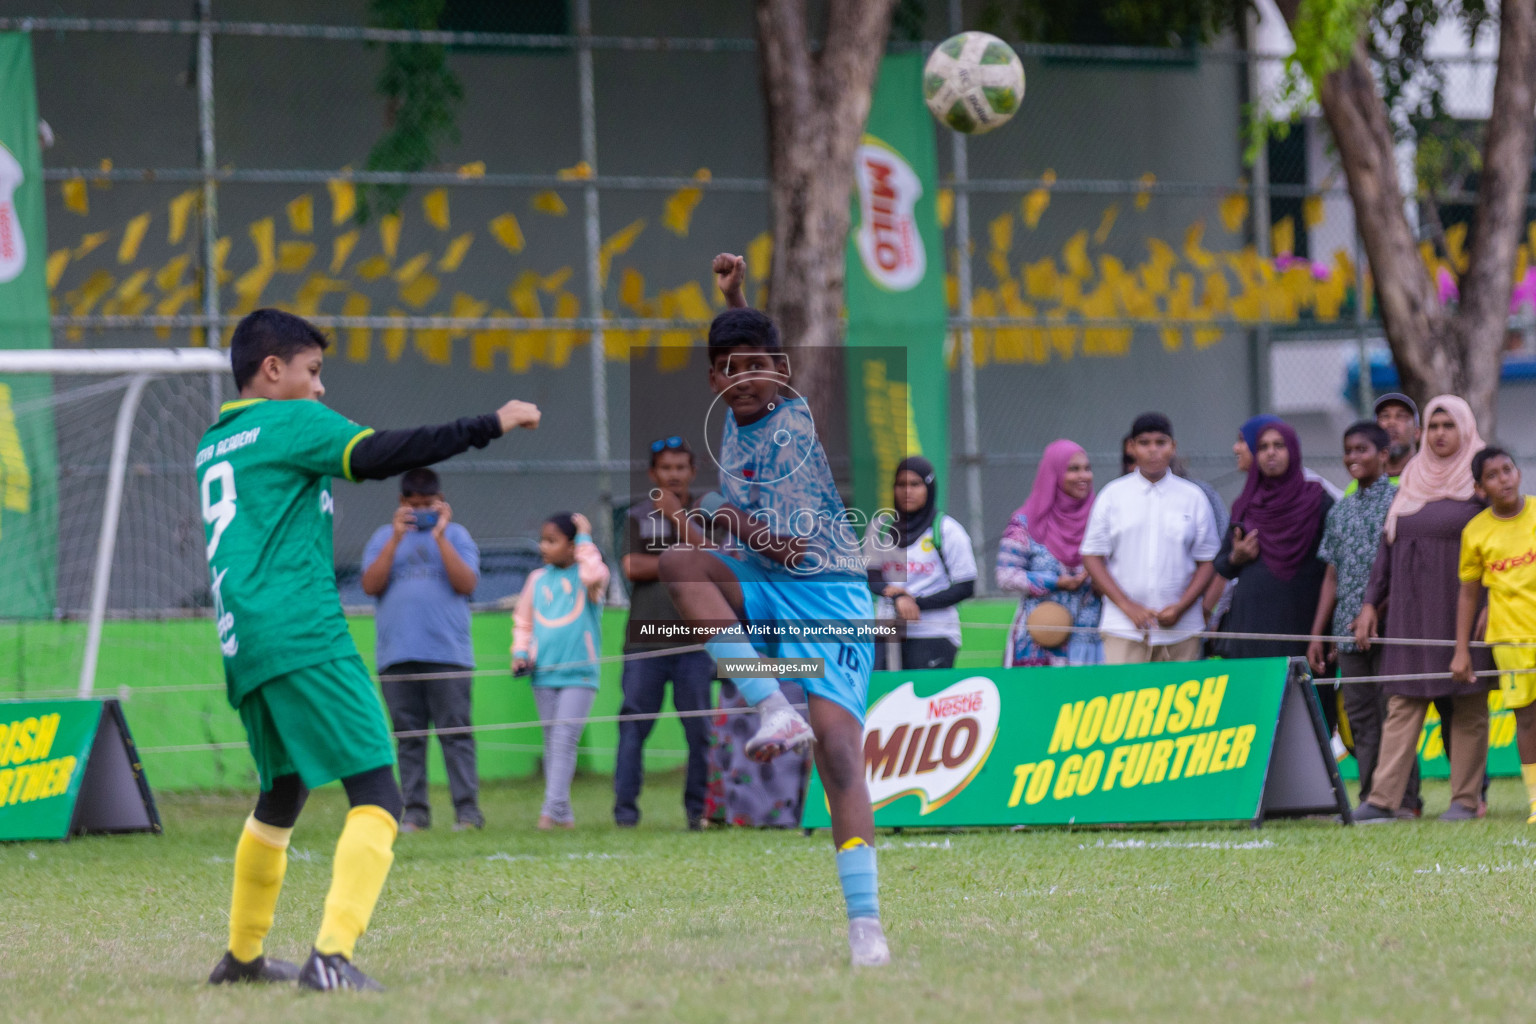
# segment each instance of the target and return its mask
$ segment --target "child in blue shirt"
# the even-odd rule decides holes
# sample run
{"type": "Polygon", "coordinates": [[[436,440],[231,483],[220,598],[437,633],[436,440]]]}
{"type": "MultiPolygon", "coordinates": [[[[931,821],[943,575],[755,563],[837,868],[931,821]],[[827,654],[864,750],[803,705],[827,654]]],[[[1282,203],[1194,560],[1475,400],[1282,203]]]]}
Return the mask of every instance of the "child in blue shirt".
{"type": "MultiPolygon", "coordinates": [[[[761,626],[868,623],[874,617],[864,564],[805,400],[789,386],[789,365],[776,324],[763,313],[746,307],[742,292],[745,265],[742,257],[723,253],[714,260],[714,272],[731,308],[714,319],[708,335],[709,385],[728,410],[717,458],[722,490],[699,501],[716,528],[728,530],[743,547],[739,559],[702,548],[702,535],[662,553],[658,570],[682,616],[694,625],[719,628],[706,646],[717,659],[752,660],[760,656],[741,623],[761,626]]],[[[856,967],[888,964],[889,954],[879,915],[873,816],[864,768],[862,727],[874,645],[869,639],[779,637],[763,644],[769,654],[786,659],[825,658],[825,678],[797,678],[809,696],[808,721],[790,705],[771,675],[732,679],[742,694],[762,715],[762,728],[746,743],[746,753],[761,762],[811,743],[830,809],[838,872],[848,909],[851,958],[856,967]]],[[[664,515],[680,515],[680,502],[666,493],[658,502],[664,515]]]]}
{"type": "Polygon", "coordinates": [[[602,607],[610,573],[591,537],[589,521],[581,514],[558,513],[543,524],[538,547],[546,564],[529,574],[514,611],[513,668],[515,675],[530,675],[544,737],[545,799],[537,825],[540,830],[575,827],[569,791],[575,769],[577,745],[598,689],[602,607]]]}

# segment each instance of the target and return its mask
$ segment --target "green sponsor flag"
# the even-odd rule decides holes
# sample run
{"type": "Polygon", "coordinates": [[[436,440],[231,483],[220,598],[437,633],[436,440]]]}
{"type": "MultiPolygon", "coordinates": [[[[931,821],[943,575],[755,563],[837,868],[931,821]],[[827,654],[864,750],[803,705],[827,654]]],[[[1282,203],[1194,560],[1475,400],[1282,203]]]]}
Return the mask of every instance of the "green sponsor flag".
{"type": "MultiPolygon", "coordinates": [[[[877,827],[934,827],[1256,820],[1262,812],[1282,805],[1266,788],[1288,685],[1297,694],[1286,658],[1143,665],[873,673],[865,731],[864,760],[877,827]]],[[[812,829],[830,824],[820,776],[813,775],[801,824],[812,829]]],[[[1303,708],[1300,750],[1309,742],[1315,769],[1326,768],[1303,708]]],[[[1294,762],[1272,768],[1281,777],[1302,777],[1307,766],[1294,762]]]]}
{"type": "MultiPolygon", "coordinates": [[[[44,375],[0,376],[0,564],[6,567],[0,583],[0,619],[52,616],[55,607],[57,510],[55,438],[51,410],[52,379],[44,375]]],[[[30,39],[26,34],[0,33],[0,348],[50,348],[49,308],[45,267],[47,255],[37,110],[30,39]]]]}
{"type": "Polygon", "coordinates": [[[895,464],[908,455],[922,454],[935,465],[942,504],[947,475],[948,425],[948,377],[944,354],[946,319],[943,248],[937,215],[937,164],[933,124],[921,96],[922,55],[913,53],[888,56],[882,61],[864,137],[856,155],[856,185],[846,261],[847,369],[855,505],[867,515],[890,504],[895,464]]]}
{"type": "Polygon", "coordinates": [[[68,836],[76,803],[102,715],[101,701],[61,701],[57,702],[0,702],[0,840],[57,839],[68,836]]]}

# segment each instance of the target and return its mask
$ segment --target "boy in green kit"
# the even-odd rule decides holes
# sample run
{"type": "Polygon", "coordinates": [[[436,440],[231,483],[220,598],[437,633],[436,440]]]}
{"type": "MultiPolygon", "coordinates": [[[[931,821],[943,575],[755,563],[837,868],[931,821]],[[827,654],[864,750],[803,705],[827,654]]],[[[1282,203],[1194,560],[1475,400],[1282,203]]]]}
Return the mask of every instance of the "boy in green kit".
{"type": "Polygon", "coordinates": [[[350,963],[356,942],[365,929],[391,864],[403,801],[393,772],[394,747],[369,673],[350,638],[334,580],[331,478],[382,479],[486,444],[514,427],[538,427],[540,411],[530,403],[510,401],[494,413],[433,427],[374,432],[323,406],[320,376],[328,339],[304,319],[280,311],[262,308],[242,319],[231,338],[231,362],[240,400],[226,403],[198,445],[196,463],[216,625],[230,703],[240,712],[262,789],[236,849],[228,951],[209,977],[210,984],[282,980],[319,990],[382,988],[350,963]],[[320,932],[303,967],[262,955],[284,876],[291,832],[311,788],[340,779],[352,806],[337,845],[320,932]]]}

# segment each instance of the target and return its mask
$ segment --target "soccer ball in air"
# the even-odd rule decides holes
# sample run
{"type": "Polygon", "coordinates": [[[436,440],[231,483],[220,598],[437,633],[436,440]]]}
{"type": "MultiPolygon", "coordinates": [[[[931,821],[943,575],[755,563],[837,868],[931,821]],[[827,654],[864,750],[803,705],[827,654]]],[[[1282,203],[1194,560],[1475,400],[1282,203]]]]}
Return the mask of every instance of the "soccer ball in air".
{"type": "Polygon", "coordinates": [[[969,134],[985,134],[1006,123],[1018,109],[1025,92],[1025,78],[1022,63],[1013,50],[999,38],[983,32],[967,31],[947,39],[932,52],[925,65],[923,81],[924,98],[934,117],[954,130],[969,134]]]}

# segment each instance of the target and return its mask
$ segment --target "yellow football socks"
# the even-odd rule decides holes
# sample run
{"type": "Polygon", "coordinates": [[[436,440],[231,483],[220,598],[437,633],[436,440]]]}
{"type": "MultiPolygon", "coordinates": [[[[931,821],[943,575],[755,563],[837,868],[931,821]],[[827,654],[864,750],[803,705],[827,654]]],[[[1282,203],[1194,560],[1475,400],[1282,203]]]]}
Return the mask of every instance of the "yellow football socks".
{"type": "Polygon", "coordinates": [[[1536,824],[1536,764],[1522,764],[1521,769],[1522,777],[1527,789],[1530,802],[1530,814],[1527,824],[1536,824]]]}
{"type": "Polygon", "coordinates": [[[375,805],[361,805],[351,809],[336,847],[331,888],[325,901],[322,923],[314,947],[322,954],[340,953],[351,960],[357,940],[366,929],[393,860],[392,846],[398,832],[398,823],[385,809],[375,805]]]}
{"type": "Polygon", "coordinates": [[[247,819],[235,853],[234,882],[230,914],[229,949],[238,960],[249,962],[262,955],[264,940],[273,925],[276,906],[287,867],[287,852],[292,831],[261,823],[252,816],[247,819]]]}

